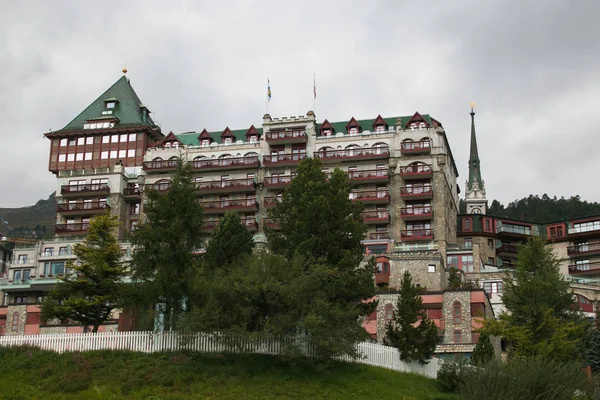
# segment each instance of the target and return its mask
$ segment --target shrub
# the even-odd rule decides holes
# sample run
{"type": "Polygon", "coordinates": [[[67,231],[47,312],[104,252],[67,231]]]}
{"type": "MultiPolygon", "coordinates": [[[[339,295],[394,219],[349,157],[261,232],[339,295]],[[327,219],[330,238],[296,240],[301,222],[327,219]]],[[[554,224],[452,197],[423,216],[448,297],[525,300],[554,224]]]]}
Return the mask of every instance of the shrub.
{"type": "Polygon", "coordinates": [[[449,359],[444,361],[438,371],[437,376],[438,383],[442,391],[458,393],[463,380],[462,376],[467,368],[469,368],[469,361],[465,358],[458,358],[456,359],[449,359]]]}

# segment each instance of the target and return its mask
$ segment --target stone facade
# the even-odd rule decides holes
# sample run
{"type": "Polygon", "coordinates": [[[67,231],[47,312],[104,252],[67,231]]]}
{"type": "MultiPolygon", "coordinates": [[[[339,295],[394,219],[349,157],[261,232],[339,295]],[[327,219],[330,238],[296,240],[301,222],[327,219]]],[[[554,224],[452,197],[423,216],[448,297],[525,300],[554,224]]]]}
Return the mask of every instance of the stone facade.
{"type": "Polygon", "coordinates": [[[23,335],[25,331],[25,326],[27,318],[27,305],[9,305],[7,311],[7,318],[5,334],[6,336],[19,335],[23,335]],[[19,322],[16,324],[14,324],[15,318],[19,322]]]}
{"type": "Polygon", "coordinates": [[[443,308],[443,314],[445,322],[444,343],[460,344],[465,343],[472,343],[472,326],[471,303],[471,291],[444,291],[443,308]],[[460,306],[460,320],[454,316],[455,306],[460,306]],[[458,334],[460,334],[460,341],[457,341],[458,334]]]}
{"type": "Polygon", "coordinates": [[[419,252],[418,251],[402,254],[392,254],[390,257],[390,280],[389,287],[399,289],[404,272],[409,271],[415,284],[428,291],[436,291],[443,290],[445,286],[445,281],[444,264],[439,253],[435,252],[419,252]],[[431,265],[433,268],[433,272],[429,270],[431,265]]]}

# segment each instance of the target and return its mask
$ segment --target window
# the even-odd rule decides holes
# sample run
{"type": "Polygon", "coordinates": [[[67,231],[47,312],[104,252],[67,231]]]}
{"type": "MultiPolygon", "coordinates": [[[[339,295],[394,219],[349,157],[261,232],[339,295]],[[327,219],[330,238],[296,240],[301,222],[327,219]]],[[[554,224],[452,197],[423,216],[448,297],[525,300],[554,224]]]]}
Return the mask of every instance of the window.
{"type": "Polygon", "coordinates": [[[92,152],[86,152],[84,156],[84,159],[87,160],[92,160],[92,152]]]}
{"type": "Polygon", "coordinates": [[[129,142],[135,142],[137,139],[137,134],[135,133],[131,133],[133,134],[129,134],[128,139],[129,142]]]}
{"type": "Polygon", "coordinates": [[[110,137],[109,135],[105,135],[103,136],[102,137],[102,142],[103,144],[110,143],[110,137]]]}
{"type": "Polygon", "coordinates": [[[68,253],[67,247],[66,246],[64,247],[59,247],[59,251],[58,254],[61,255],[67,255],[68,253]]]}
{"type": "Polygon", "coordinates": [[[387,304],[385,307],[385,318],[386,322],[391,322],[394,318],[394,314],[393,305],[391,304],[387,304]]]}
{"type": "Polygon", "coordinates": [[[463,220],[463,231],[471,231],[472,229],[471,224],[472,226],[472,219],[470,218],[466,218],[464,219],[463,220]]]}
{"type": "Polygon", "coordinates": [[[75,159],[75,154],[71,153],[67,155],[67,161],[74,161],[75,159]]]}
{"type": "Polygon", "coordinates": [[[44,248],[43,254],[45,255],[43,256],[52,256],[53,254],[53,248],[51,247],[46,247],[48,248],[44,248]]]}
{"type": "Polygon", "coordinates": [[[495,249],[494,243],[494,239],[489,239],[487,240],[488,248],[488,249],[493,250],[495,249]]]}
{"type": "Polygon", "coordinates": [[[125,150],[119,150],[118,154],[118,158],[121,159],[125,158],[127,154],[127,151],[125,150]]]}
{"type": "Polygon", "coordinates": [[[564,230],[562,225],[559,225],[555,226],[551,226],[549,229],[549,234],[550,238],[556,238],[563,237],[564,235],[564,230]]]}
{"type": "Polygon", "coordinates": [[[464,247],[467,249],[472,249],[472,238],[465,238],[464,241],[464,247]]]}
{"type": "Polygon", "coordinates": [[[31,270],[29,269],[25,269],[21,270],[17,270],[13,271],[13,281],[16,283],[23,282],[27,282],[30,280],[31,270]]]}
{"type": "Polygon", "coordinates": [[[454,268],[458,269],[459,265],[458,260],[458,256],[456,255],[447,255],[447,261],[446,259],[447,268],[449,269],[454,268]]]}
{"type": "Polygon", "coordinates": [[[119,137],[119,135],[111,135],[111,143],[118,143],[119,137]]]}
{"type": "Polygon", "coordinates": [[[495,265],[495,259],[492,257],[488,257],[487,262],[488,265],[495,265]]]}
{"type": "Polygon", "coordinates": [[[223,143],[226,145],[231,145],[232,143],[232,138],[230,137],[226,137],[225,139],[224,137],[223,143]]]}
{"type": "Polygon", "coordinates": [[[107,151],[102,151],[101,154],[101,159],[108,159],[109,157],[109,152],[107,151]]]}
{"type": "Polygon", "coordinates": [[[18,330],[19,320],[19,312],[14,312],[12,317],[11,328],[12,331],[16,331],[18,330]]]}
{"type": "Polygon", "coordinates": [[[358,133],[358,128],[356,127],[351,127],[349,131],[349,134],[352,135],[357,135],[358,133]]]}
{"type": "Polygon", "coordinates": [[[138,222],[139,221],[131,221],[130,224],[130,232],[133,232],[137,226],[138,222]]]}
{"type": "Polygon", "coordinates": [[[502,293],[503,287],[503,283],[502,281],[498,281],[496,282],[484,282],[483,285],[485,292],[489,295],[502,293]]]}
{"type": "Polygon", "coordinates": [[[117,104],[113,101],[109,101],[111,102],[106,102],[106,108],[109,109],[113,109],[115,108],[115,104],[117,104]]]}
{"type": "Polygon", "coordinates": [[[461,258],[462,268],[461,268],[463,272],[468,273],[473,272],[473,256],[471,255],[462,255],[461,258]]]}
{"type": "Polygon", "coordinates": [[[28,258],[26,254],[20,254],[19,256],[18,254],[17,264],[26,264],[28,258]]]}
{"type": "Polygon", "coordinates": [[[115,150],[111,150],[110,153],[110,158],[112,159],[116,159],[117,157],[117,151],[115,150]]]}
{"type": "Polygon", "coordinates": [[[120,140],[121,144],[123,142],[127,142],[128,140],[128,135],[126,134],[121,134],[120,136],[120,140]]]}
{"type": "MultiPolygon", "coordinates": [[[[64,274],[65,265],[65,261],[59,261],[57,262],[48,262],[44,263],[44,275],[47,276],[61,275],[64,274]]],[[[65,249],[65,254],[66,252],[66,247],[65,249]]]]}
{"type": "Polygon", "coordinates": [[[210,140],[208,139],[203,139],[201,142],[201,146],[204,147],[208,147],[210,143],[210,140]]]}
{"type": "Polygon", "coordinates": [[[90,145],[94,143],[94,138],[91,136],[89,136],[85,138],[85,143],[88,145],[90,145]]]}
{"type": "Polygon", "coordinates": [[[62,147],[67,146],[67,142],[68,142],[67,138],[64,138],[60,139],[60,146],[62,147]]]}
{"type": "Polygon", "coordinates": [[[138,203],[134,203],[130,205],[130,215],[139,215],[140,209],[140,204],[138,203]]]}
{"type": "Polygon", "coordinates": [[[429,266],[428,264],[428,272],[431,273],[435,273],[436,271],[436,265],[434,265],[430,264],[429,266]]]}
{"type": "Polygon", "coordinates": [[[76,156],[76,161],[83,161],[84,155],[84,153],[77,153],[76,156]]]}
{"type": "Polygon", "coordinates": [[[76,142],[76,139],[75,138],[71,138],[70,140],[69,138],[69,146],[75,146],[76,142]]]}
{"type": "Polygon", "coordinates": [[[322,136],[332,136],[332,130],[330,129],[325,129],[324,131],[323,129],[322,136]]]}
{"type": "Polygon", "coordinates": [[[461,305],[458,301],[453,304],[453,321],[454,325],[456,325],[461,324],[462,318],[462,312],[461,305]]]}
{"type": "Polygon", "coordinates": [[[58,159],[59,162],[65,162],[66,160],[66,154],[59,154],[58,159]]]}
{"type": "Polygon", "coordinates": [[[486,218],[487,219],[484,219],[485,226],[485,230],[486,232],[490,232],[492,231],[491,224],[491,220],[486,218]]]}
{"type": "Polygon", "coordinates": [[[84,145],[85,143],[85,137],[81,137],[77,138],[77,145],[84,145]]]}
{"type": "Polygon", "coordinates": [[[454,342],[455,344],[462,343],[462,334],[461,330],[454,330],[454,342]]]}

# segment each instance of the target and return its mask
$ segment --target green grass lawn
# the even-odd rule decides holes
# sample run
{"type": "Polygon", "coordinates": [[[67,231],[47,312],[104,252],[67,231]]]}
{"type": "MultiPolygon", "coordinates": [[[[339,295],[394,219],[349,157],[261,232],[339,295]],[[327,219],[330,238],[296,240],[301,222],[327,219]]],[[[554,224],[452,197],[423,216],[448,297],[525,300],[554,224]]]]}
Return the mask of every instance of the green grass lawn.
{"type": "Polygon", "coordinates": [[[405,400],[430,399],[459,399],[454,396],[440,393],[434,380],[416,375],[400,373],[380,368],[352,364],[336,363],[324,370],[297,363],[286,362],[276,357],[256,355],[212,355],[192,353],[158,353],[150,354],[119,351],[104,351],[58,354],[31,348],[0,348],[0,399],[145,399],[149,400],[202,399],[389,399],[405,400]]]}

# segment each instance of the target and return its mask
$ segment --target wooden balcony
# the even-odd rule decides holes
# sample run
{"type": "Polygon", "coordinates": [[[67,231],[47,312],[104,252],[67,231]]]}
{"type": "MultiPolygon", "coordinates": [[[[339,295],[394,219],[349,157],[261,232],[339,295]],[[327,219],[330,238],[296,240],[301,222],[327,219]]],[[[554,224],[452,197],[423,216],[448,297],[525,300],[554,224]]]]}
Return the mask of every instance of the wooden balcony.
{"type": "Polygon", "coordinates": [[[430,154],[431,150],[431,143],[427,139],[422,141],[405,141],[401,143],[401,155],[415,155],[430,154]]]}
{"type": "Polygon", "coordinates": [[[263,164],[270,167],[277,166],[291,166],[299,164],[303,160],[307,157],[306,153],[287,153],[285,154],[269,155],[263,156],[263,164]]]}
{"type": "Polygon", "coordinates": [[[517,255],[518,251],[518,246],[513,244],[502,244],[501,246],[496,249],[496,254],[499,256],[504,256],[513,257],[517,255]]]}
{"type": "Polygon", "coordinates": [[[64,216],[87,215],[92,215],[99,214],[104,212],[110,208],[106,201],[93,200],[95,201],[71,203],[65,203],[57,204],[57,213],[60,213],[64,216]]]}
{"type": "Polygon", "coordinates": [[[413,179],[426,179],[431,178],[432,174],[432,169],[430,165],[411,165],[407,166],[400,167],[400,175],[404,180],[413,179]]]}
{"type": "Polygon", "coordinates": [[[141,200],[141,192],[140,188],[136,187],[126,187],[124,190],[123,194],[125,199],[130,202],[137,202],[141,200]]]}
{"type": "Polygon", "coordinates": [[[368,170],[360,170],[348,171],[348,175],[351,183],[353,184],[370,183],[385,183],[389,182],[389,172],[387,168],[386,169],[380,168],[382,169],[368,170]]]}
{"type": "Polygon", "coordinates": [[[375,191],[350,192],[350,199],[354,202],[362,202],[365,204],[389,204],[390,200],[389,194],[387,190],[379,190],[375,191]]]}
{"type": "Polygon", "coordinates": [[[291,182],[294,176],[292,175],[281,175],[277,176],[270,176],[264,178],[264,187],[270,189],[280,189],[288,186],[291,182]]]}
{"type": "MultiPolygon", "coordinates": [[[[246,230],[253,232],[258,230],[258,225],[255,217],[245,217],[241,219],[242,224],[248,229],[246,230]]],[[[220,222],[220,218],[216,220],[208,220],[203,223],[202,229],[207,232],[211,232],[217,227],[220,222]]]]}
{"type": "Polygon", "coordinates": [[[203,182],[196,182],[196,191],[201,194],[220,193],[231,193],[254,192],[256,191],[256,186],[254,178],[242,178],[244,179],[221,180],[215,180],[203,182]]]}
{"type": "Polygon", "coordinates": [[[600,274],[600,261],[594,261],[596,262],[591,262],[583,264],[572,264],[568,266],[568,270],[570,275],[586,276],[587,275],[596,275],[600,274]]]}
{"type": "Polygon", "coordinates": [[[390,223],[390,218],[388,210],[372,210],[368,211],[365,211],[361,214],[363,218],[363,222],[366,224],[384,225],[390,223]]]}
{"type": "Polygon", "coordinates": [[[356,148],[341,150],[321,150],[313,153],[314,157],[321,159],[323,164],[337,163],[346,161],[369,160],[389,159],[389,148],[375,147],[377,148],[356,148]]]}
{"type": "Polygon", "coordinates": [[[389,284],[390,275],[389,271],[388,273],[382,272],[375,272],[375,283],[376,285],[389,284]]]}
{"type": "Polygon", "coordinates": [[[211,159],[202,159],[190,161],[193,171],[217,171],[241,169],[257,169],[260,165],[259,156],[248,156],[244,157],[211,159]]]}
{"type": "Polygon", "coordinates": [[[429,184],[424,185],[419,185],[415,186],[403,187],[400,190],[400,194],[402,199],[407,200],[428,200],[433,198],[433,187],[429,184]]]}
{"type": "Polygon", "coordinates": [[[365,240],[377,240],[388,241],[390,238],[389,232],[369,232],[371,233],[367,233],[365,240]]]}
{"type": "Polygon", "coordinates": [[[596,255],[600,255],[600,243],[591,243],[589,244],[581,244],[569,246],[567,248],[567,252],[569,256],[574,257],[579,257],[596,255]]]}
{"type": "Polygon", "coordinates": [[[433,239],[433,233],[432,229],[428,228],[426,229],[409,229],[401,231],[401,241],[405,242],[428,241],[433,239]]]}
{"type": "Polygon", "coordinates": [[[102,196],[106,195],[110,193],[110,187],[105,183],[100,184],[89,184],[69,185],[65,185],[61,186],[61,195],[64,197],[72,197],[95,196],[102,196]]]}
{"type": "Polygon", "coordinates": [[[78,235],[85,234],[89,228],[89,223],[73,223],[69,224],[55,224],[55,233],[61,235],[78,235]]]}
{"type": "Polygon", "coordinates": [[[208,201],[204,201],[200,202],[200,203],[204,209],[204,214],[223,214],[228,211],[245,212],[254,212],[258,211],[258,204],[255,198],[248,198],[244,199],[234,199],[228,200],[208,201]]]}
{"type": "Polygon", "coordinates": [[[161,192],[166,192],[170,190],[171,188],[171,183],[169,182],[161,182],[159,183],[149,184],[145,186],[149,190],[155,190],[161,192]]]}
{"type": "Polygon", "coordinates": [[[149,174],[154,173],[158,173],[173,172],[176,170],[179,160],[156,160],[152,161],[147,161],[142,163],[142,169],[149,174]]]}
{"type": "Polygon", "coordinates": [[[265,207],[266,208],[270,208],[275,207],[276,204],[280,201],[281,201],[281,198],[276,196],[268,196],[263,198],[263,203],[265,207]]]}
{"type": "Polygon", "coordinates": [[[290,130],[288,131],[284,131],[266,132],[265,137],[267,143],[277,145],[282,144],[307,143],[307,136],[306,131],[302,130],[290,130]]]}
{"type": "Polygon", "coordinates": [[[281,229],[280,224],[270,219],[264,219],[263,222],[263,226],[266,228],[277,231],[281,229]]]}
{"type": "Polygon", "coordinates": [[[401,218],[405,221],[428,220],[432,220],[433,216],[432,206],[425,206],[423,207],[409,207],[401,209],[401,218]]]}

